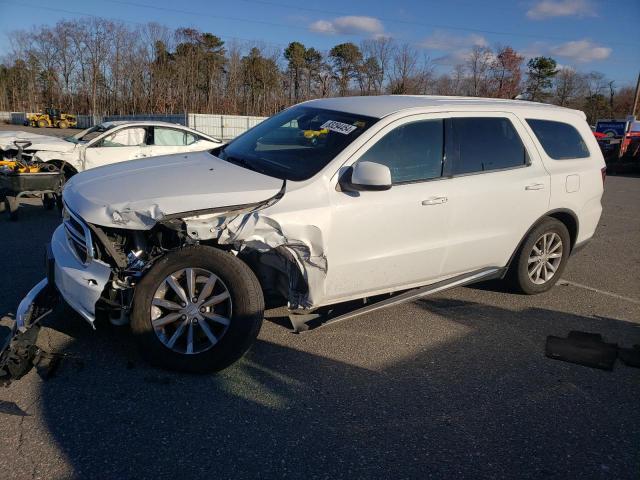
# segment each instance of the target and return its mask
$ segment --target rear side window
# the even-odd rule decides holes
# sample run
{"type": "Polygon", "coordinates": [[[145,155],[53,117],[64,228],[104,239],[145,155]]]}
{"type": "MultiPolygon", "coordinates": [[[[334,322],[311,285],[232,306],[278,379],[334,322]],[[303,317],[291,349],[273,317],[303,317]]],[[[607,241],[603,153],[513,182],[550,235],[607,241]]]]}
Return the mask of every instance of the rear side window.
{"type": "Polygon", "coordinates": [[[186,146],[196,141],[196,137],[192,134],[185,131],[175,129],[160,127],[154,127],[154,140],[153,144],[157,146],[186,146]]]}
{"type": "Polygon", "coordinates": [[[511,168],[527,165],[527,156],[525,148],[510,120],[506,118],[479,117],[477,118],[452,118],[453,139],[452,144],[454,152],[453,159],[452,174],[457,175],[511,168]]]}
{"type": "Polygon", "coordinates": [[[527,122],[531,128],[549,157],[556,160],[586,158],[590,156],[589,151],[583,139],[578,132],[573,126],[566,123],[546,120],[530,119],[526,119],[527,122]]]}
{"type": "Polygon", "coordinates": [[[442,120],[427,120],[414,122],[402,125],[389,132],[366,152],[358,161],[370,161],[388,166],[391,172],[391,176],[393,184],[421,181],[440,177],[442,172],[443,152],[443,143],[444,133],[442,120]]]}

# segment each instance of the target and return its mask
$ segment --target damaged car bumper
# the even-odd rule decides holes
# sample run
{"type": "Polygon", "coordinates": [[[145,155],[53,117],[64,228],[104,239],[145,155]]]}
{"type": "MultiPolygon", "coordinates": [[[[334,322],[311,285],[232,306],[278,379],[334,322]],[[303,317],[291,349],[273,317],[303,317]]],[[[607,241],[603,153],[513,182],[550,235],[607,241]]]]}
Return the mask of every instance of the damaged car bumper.
{"type": "Polygon", "coordinates": [[[92,258],[92,239],[89,230],[74,228],[73,223],[66,221],[56,229],[52,237],[51,248],[53,255],[53,267],[55,286],[63,299],[77,312],[92,325],[95,320],[95,306],[112,274],[110,266],[99,260],[92,258]]]}
{"type": "MultiPolygon", "coordinates": [[[[60,298],[64,299],[69,305],[92,325],[95,320],[96,305],[111,276],[111,270],[109,266],[91,257],[91,249],[87,247],[87,255],[81,258],[77,250],[81,250],[79,243],[79,234],[76,229],[72,234],[65,222],[57,228],[47,249],[47,277],[38,282],[19,303],[15,317],[7,316],[0,319],[0,383],[6,383],[20,378],[26,374],[37,361],[39,350],[36,346],[40,321],[52,311],[60,298]]],[[[88,234],[84,241],[85,246],[92,240],[88,234]]]]}
{"type": "Polygon", "coordinates": [[[36,346],[40,321],[50,313],[56,305],[58,298],[55,288],[50,285],[49,280],[45,278],[35,285],[22,300],[19,305],[15,317],[5,316],[0,319],[0,385],[20,378],[30,371],[37,362],[40,351],[36,346]]]}

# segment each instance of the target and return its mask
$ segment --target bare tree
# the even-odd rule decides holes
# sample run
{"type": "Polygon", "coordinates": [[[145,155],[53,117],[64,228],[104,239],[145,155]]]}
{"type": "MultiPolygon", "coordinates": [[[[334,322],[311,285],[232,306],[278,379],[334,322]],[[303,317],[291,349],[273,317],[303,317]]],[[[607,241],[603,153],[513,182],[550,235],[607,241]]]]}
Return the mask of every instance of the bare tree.
{"type": "Polygon", "coordinates": [[[415,83],[415,77],[417,72],[418,54],[416,50],[408,44],[406,42],[394,50],[392,70],[389,88],[390,92],[394,94],[403,94],[414,93],[415,83]]]}
{"type": "Polygon", "coordinates": [[[473,47],[465,64],[467,70],[470,76],[470,86],[471,88],[470,95],[475,96],[482,96],[487,95],[489,90],[488,85],[488,77],[490,69],[495,60],[493,52],[487,47],[477,45],[473,47]]]}
{"type": "Polygon", "coordinates": [[[555,103],[561,106],[574,106],[574,103],[579,97],[584,95],[584,84],[583,77],[576,72],[572,67],[563,67],[559,69],[554,82],[554,103],[555,103]]]}
{"type": "Polygon", "coordinates": [[[394,40],[390,37],[384,36],[373,39],[363,41],[361,45],[361,50],[365,58],[375,59],[378,70],[378,75],[375,81],[375,92],[379,94],[383,91],[383,87],[388,78],[390,65],[395,47],[394,40]]]}

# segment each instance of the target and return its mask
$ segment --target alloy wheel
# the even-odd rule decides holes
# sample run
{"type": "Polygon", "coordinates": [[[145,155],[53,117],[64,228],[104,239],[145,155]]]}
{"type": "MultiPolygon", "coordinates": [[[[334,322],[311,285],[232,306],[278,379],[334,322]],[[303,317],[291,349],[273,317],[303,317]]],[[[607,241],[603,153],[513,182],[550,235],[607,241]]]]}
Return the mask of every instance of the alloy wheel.
{"type": "Polygon", "coordinates": [[[154,294],[151,307],[151,323],[158,338],[166,347],[178,353],[190,355],[204,352],[216,345],[227,331],[231,322],[232,306],[230,291],[219,277],[208,270],[197,268],[186,268],[177,271],[166,277],[161,283],[154,294]]]}
{"type": "Polygon", "coordinates": [[[553,278],[557,271],[562,261],[563,253],[563,243],[560,235],[554,232],[546,232],[539,237],[535,242],[528,258],[528,274],[531,281],[535,284],[540,285],[544,284],[553,278]]]}

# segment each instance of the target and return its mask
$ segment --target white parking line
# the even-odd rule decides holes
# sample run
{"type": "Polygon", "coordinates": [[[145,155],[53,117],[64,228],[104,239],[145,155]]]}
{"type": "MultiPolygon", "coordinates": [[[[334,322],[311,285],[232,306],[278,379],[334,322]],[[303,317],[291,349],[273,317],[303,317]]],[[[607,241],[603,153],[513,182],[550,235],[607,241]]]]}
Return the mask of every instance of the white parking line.
{"type": "Polygon", "coordinates": [[[584,289],[605,295],[615,298],[630,302],[636,304],[640,304],[640,300],[620,295],[615,293],[602,290],[582,284],[574,282],[564,279],[560,279],[559,283],[561,284],[568,285],[584,289]]]}

